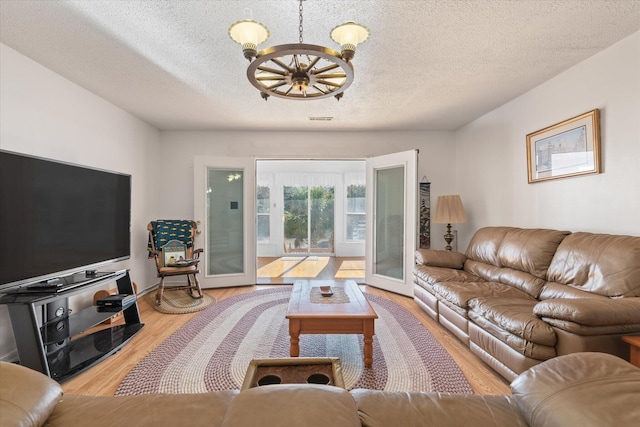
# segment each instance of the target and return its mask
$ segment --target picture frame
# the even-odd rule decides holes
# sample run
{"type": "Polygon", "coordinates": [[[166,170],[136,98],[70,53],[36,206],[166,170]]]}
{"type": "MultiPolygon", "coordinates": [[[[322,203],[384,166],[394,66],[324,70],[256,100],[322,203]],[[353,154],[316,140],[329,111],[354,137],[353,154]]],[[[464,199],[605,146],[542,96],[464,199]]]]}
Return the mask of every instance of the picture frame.
{"type": "Polygon", "coordinates": [[[528,183],[533,183],[567,177],[601,173],[601,152],[599,121],[599,110],[595,109],[580,115],[526,135],[528,183]]]}

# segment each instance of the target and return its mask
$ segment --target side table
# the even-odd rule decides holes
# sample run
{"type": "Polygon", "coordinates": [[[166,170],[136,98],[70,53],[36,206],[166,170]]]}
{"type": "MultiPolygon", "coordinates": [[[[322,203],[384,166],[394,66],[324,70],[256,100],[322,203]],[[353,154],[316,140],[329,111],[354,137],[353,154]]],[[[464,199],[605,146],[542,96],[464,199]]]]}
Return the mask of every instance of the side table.
{"type": "Polygon", "coordinates": [[[635,366],[640,367],[640,336],[622,336],[622,340],[630,345],[630,363],[635,366]]]}
{"type": "Polygon", "coordinates": [[[246,390],[254,387],[275,384],[299,384],[308,383],[330,385],[345,388],[340,361],[338,358],[296,358],[260,359],[255,359],[251,361],[247,370],[241,390],[246,390]]]}

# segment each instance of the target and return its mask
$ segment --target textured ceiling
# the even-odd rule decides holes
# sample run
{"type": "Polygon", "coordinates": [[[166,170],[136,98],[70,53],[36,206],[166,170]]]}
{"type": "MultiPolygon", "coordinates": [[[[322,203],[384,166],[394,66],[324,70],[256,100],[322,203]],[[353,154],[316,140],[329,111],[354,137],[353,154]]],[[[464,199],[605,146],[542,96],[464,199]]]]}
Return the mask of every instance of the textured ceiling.
{"type": "Polygon", "coordinates": [[[298,42],[298,2],[294,0],[251,0],[229,1],[202,0],[134,1],[130,0],[54,1],[0,0],[0,41],[63,76],[160,129],[164,130],[211,129],[343,130],[413,129],[418,130],[454,130],[525,92],[640,29],[640,0],[533,0],[419,1],[373,0],[368,1],[304,0],[304,42],[340,49],[328,36],[332,27],[351,19],[370,27],[371,37],[358,48],[354,61],[355,81],[341,100],[290,101],[271,97],[266,103],[246,78],[247,61],[243,58],[240,46],[228,39],[228,26],[239,19],[254,18],[269,27],[272,37],[259,48],[298,42]],[[334,117],[333,121],[309,121],[311,116],[334,117]]]}

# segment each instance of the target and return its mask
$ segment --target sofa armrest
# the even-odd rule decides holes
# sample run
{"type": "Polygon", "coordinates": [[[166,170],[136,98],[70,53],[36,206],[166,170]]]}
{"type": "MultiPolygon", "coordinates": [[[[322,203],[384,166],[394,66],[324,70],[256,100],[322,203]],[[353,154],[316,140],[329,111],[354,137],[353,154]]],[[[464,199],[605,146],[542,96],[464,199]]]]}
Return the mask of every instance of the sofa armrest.
{"type": "Polygon", "coordinates": [[[462,269],[466,260],[466,256],[463,254],[458,252],[442,250],[418,249],[415,254],[415,263],[435,267],[439,267],[457,269],[462,269]]]}
{"type": "Polygon", "coordinates": [[[602,353],[583,352],[556,357],[533,367],[519,375],[511,384],[511,389],[523,416],[531,427],[598,426],[619,426],[636,425],[640,415],[640,406],[638,400],[640,389],[640,369],[613,355],[602,353]]]}
{"type": "Polygon", "coordinates": [[[640,298],[601,299],[599,298],[578,298],[574,299],[568,298],[555,298],[542,301],[536,304],[533,310],[536,315],[540,317],[564,320],[587,326],[610,326],[630,324],[640,324],[640,298]]]}
{"type": "Polygon", "coordinates": [[[38,427],[44,424],[62,396],[62,390],[59,384],[45,375],[29,368],[6,362],[0,362],[0,426],[23,426],[38,427]]]}

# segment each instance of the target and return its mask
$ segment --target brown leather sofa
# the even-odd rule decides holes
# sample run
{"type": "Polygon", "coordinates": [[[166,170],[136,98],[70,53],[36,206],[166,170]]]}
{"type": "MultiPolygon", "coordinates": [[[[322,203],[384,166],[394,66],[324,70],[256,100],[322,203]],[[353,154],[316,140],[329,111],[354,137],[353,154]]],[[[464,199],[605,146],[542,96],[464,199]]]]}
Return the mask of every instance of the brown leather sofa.
{"type": "Polygon", "coordinates": [[[629,360],[629,346],[620,339],[624,335],[640,335],[640,237],[562,231],[545,229],[525,229],[510,227],[488,227],[477,230],[465,254],[436,250],[417,250],[414,274],[415,300],[426,312],[468,345],[473,352],[508,380],[541,362],[558,356],[577,352],[594,351],[614,354],[629,360]]]}
{"type": "Polygon", "coordinates": [[[471,425],[516,427],[521,426],[576,426],[583,427],[623,426],[640,425],[640,369],[615,356],[602,353],[577,353],[556,358],[536,366],[519,376],[511,385],[512,395],[455,395],[436,393],[411,393],[362,390],[347,391],[338,387],[313,385],[272,385],[245,390],[176,395],[148,395],[124,397],[99,397],[63,395],[59,384],[39,372],[17,365],[0,362],[0,425],[4,427],[15,426],[53,427],[60,426],[131,426],[144,427],[181,426],[242,427],[247,426],[276,427],[314,427],[467,426],[471,425]]]}

